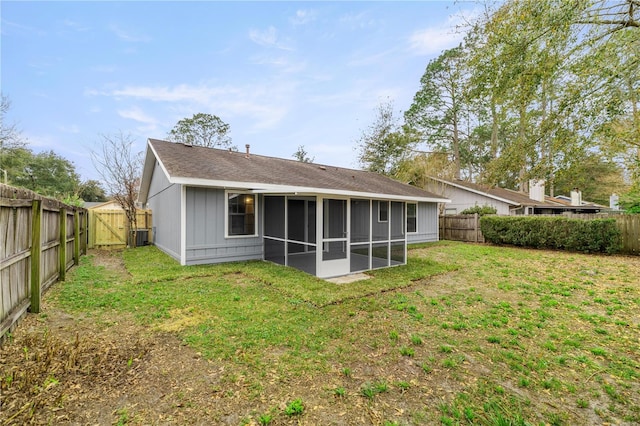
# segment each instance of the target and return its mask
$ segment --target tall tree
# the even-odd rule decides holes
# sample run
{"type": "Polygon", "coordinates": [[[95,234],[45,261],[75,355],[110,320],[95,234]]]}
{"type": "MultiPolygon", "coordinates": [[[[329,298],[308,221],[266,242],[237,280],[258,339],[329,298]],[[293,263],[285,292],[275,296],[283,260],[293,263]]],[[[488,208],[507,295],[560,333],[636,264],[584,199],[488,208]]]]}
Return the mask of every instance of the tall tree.
{"type": "Polygon", "coordinates": [[[375,111],[375,117],[373,122],[368,128],[364,130],[357,141],[358,159],[361,166],[367,170],[392,176],[396,173],[400,162],[410,156],[413,149],[420,140],[420,135],[415,129],[400,125],[399,121],[394,112],[393,102],[389,100],[379,104],[375,111]]]}
{"type": "Polygon", "coordinates": [[[2,157],[2,163],[0,167],[7,171],[8,180],[10,184],[28,189],[43,195],[62,199],[75,193],[81,181],[73,163],[52,151],[48,151],[35,154],[28,148],[20,147],[13,147],[4,151],[2,157]]]}
{"type": "Polygon", "coordinates": [[[619,194],[627,192],[628,186],[625,182],[622,168],[617,164],[604,158],[600,155],[592,152],[586,151],[574,157],[567,168],[559,171],[556,176],[554,182],[556,195],[569,195],[571,190],[576,187],[580,189],[584,199],[590,201],[605,205],[609,205],[609,198],[613,192],[619,194]]]}
{"type": "Polygon", "coordinates": [[[461,151],[462,139],[469,135],[464,132],[463,123],[468,118],[465,103],[465,83],[466,73],[464,69],[465,61],[463,48],[459,46],[445,51],[437,58],[429,62],[420,81],[421,87],[415,95],[411,106],[405,113],[405,119],[408,124],[421,132],[429,148],[448,151],[452,154],[454,166],[454,177],[459,179],[461,171],[461,151]]]}
{"type": "Polygon", "coordinates": [[[131,247],[135,246],[137,227],[137,202],[142,166],[142,153],[133,151],[135,141],[131,135],[120,132],[113,135],[102,135],[99,148],[91,153],[93,163],[109,194],[124,210],[129,230],[128,235],[129,239],[128,243],[131,247]]]}
{"type": "Polygon", "coordinates": [[[178,121],[172,130],[168,134],[169,140],[182,143],[213,148],[232,148],[231,138],[228,134],[231,127],[217,116],[204,113],[197,113],[191,118],[186,118],[178,121]]]}

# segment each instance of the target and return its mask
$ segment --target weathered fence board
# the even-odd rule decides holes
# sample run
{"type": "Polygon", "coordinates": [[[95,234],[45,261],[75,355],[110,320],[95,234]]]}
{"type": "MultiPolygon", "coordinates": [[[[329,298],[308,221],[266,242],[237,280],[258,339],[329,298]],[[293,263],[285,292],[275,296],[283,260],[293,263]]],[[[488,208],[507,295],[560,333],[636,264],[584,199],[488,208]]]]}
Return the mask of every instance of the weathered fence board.
{"type": "Polygon", "coordinates": [[[637,214],[633,215],[618,215],[614,216],[618,226],[622,234],[622,240],[623,246],[622,250],[624,253],[631,254],[640,255],[640,215],[637,214]]]}
{"type": "Polygon", "coordinates": [[[484,237],[480,229],[478,213],[471,215],[441,215],[439,218],[439,231],[440,239],[445,240],[449,240],[469,242],[485,242],[484,237]]]}
{"type": "MultiPolygon", "coordinates": [[[[616,223],[621,233],[621,239],[622,245],[621,252],[627,254],[640,255],[640,215],[636,214],[606,213],[600,213],[598,214],[564,214],[561,216],[576,219],[586,220],[610,218],[616,220],[616,223]]],[[[477,215],[443,215],[439,217],[440,235],[440,240],[449,240],[471,242],[484,242],[484,237],[481,232],[477,215]]],[[[559,217],[556,215],[546,215],[544,216],[559,217]]]]}
{"type": "Polygon", "coordinates": [[[0,230],[2,234],[0,244],[0,338],[13,327],[29,308],[33,312],[39,312],[41,295],[44,290],[58,279],[64,276],[64,272],[78,262],[80,254],[86,254],[87,246],[87,210],[66,205],[58,201],[44,197],[33,192],[0,184],[0,230]]]}

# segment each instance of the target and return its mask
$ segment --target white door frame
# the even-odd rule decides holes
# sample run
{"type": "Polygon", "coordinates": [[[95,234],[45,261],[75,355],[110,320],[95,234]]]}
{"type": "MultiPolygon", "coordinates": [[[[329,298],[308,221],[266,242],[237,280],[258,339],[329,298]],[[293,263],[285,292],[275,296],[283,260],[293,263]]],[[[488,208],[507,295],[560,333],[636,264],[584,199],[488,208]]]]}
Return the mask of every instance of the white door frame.
{"type": "Polygon", "coordinates": [[[346,197],[332,196],[322,197],[318,195],[316,207],[317,211],[316,218],[316,239],[317,243],[316,260],[316,269],[318,277],[323,278],[345,275],[350,272],[350,198],[346,197]],[[345,231],[343,237],[339,238],[324,238],[324,199],[345,200],[345,231]],[[324,244],[331,242],[344,242],[346,251],[345,258],[328,260],[323,260],[324,244]]]}

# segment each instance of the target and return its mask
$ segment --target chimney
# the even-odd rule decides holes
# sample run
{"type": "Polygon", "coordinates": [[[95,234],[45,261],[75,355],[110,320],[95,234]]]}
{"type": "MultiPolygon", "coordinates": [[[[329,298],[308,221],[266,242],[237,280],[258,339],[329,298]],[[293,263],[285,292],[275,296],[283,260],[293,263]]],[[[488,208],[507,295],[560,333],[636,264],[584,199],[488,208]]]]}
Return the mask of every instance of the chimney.
{"type": "Polygon", "coordinates": [[[581,192],[578,188],[574,188],[571,192],[571,206],[580,206],[582,205],[582,201],[581,192]]]}
{"type": "Polygon", "coordinates": [[[250,145],[248,144],[245,145],[246,151],[245,158],[249,158],[250,156],[250,145]]]}
{"type": "Polygon", "coordinates": [[[617,194],[613,193],[610,197],[610,206],[611,210],[617,211],[620,209],[619,206],[619,197],[617,194]]]}
{"type": "Polygon", "coordinates": [[[533,179],[529,181],[529,198],[534,201],[543,202],[545,201],[545,180],[539,180],[533,179]]]}

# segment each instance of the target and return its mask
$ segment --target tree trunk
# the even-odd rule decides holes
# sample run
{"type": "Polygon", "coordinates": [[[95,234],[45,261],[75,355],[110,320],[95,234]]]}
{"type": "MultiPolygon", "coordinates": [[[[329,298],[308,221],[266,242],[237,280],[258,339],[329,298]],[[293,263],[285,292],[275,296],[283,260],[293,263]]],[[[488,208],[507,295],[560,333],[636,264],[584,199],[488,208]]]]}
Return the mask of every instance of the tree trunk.
{"type": "Polygon", "coordinates": [[[520,166],[518,183],[519,187],[519,191],[523,192],[527,192],[527,183],[525,179],[526,173],[527,158],[527,154],[525,149],[526,143],[525,139],[526,137],[525,127],[526,107],[524,104],[521,104],[520,109],[519,119],[518,140],[518,146],[521,151],[520,156],[521,164],[520,166]]]}
{"type": "Polygon", "coordinates": [[[495,101],[492,96],[491,103],[491,108],[492,126],[490,146],[490,154],[492,160],[497,158],[498,146],[498,120],[495,101]]]}

